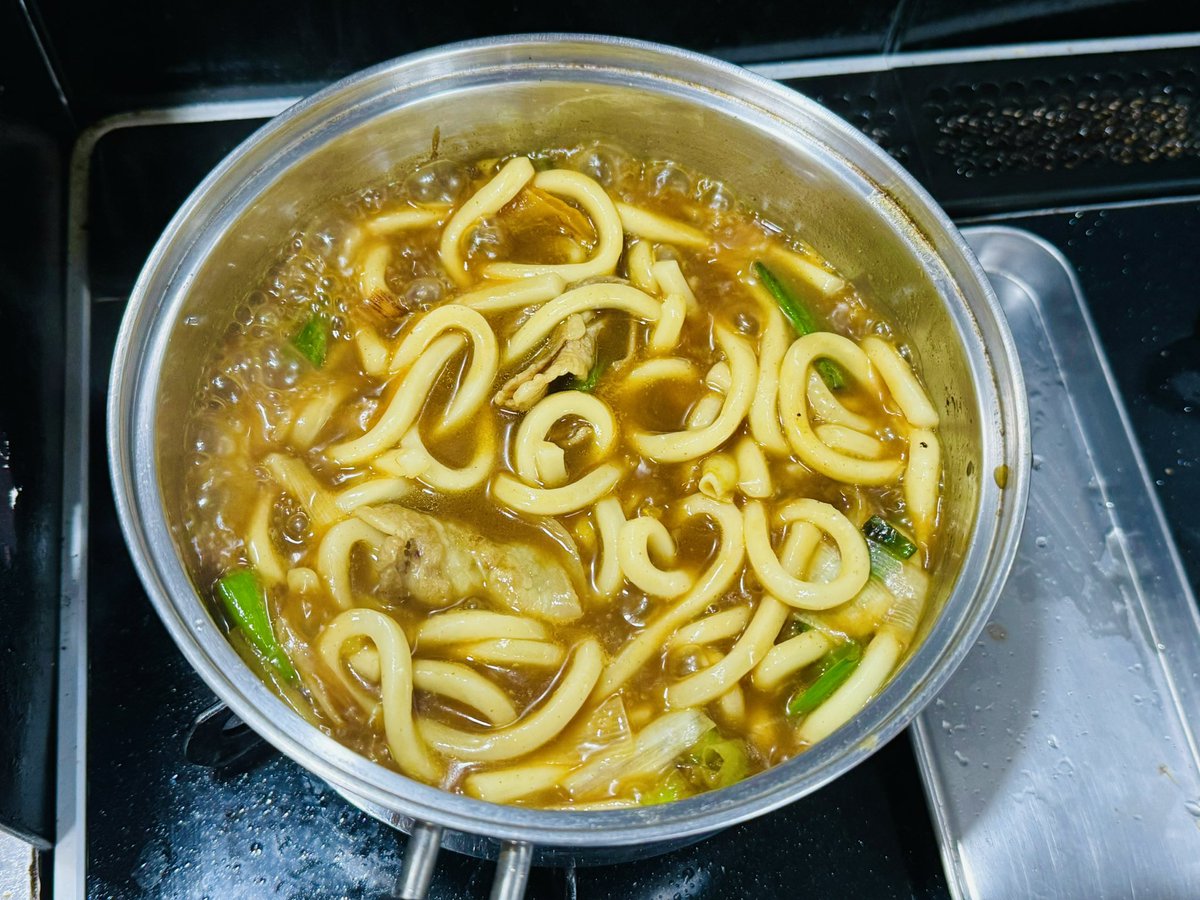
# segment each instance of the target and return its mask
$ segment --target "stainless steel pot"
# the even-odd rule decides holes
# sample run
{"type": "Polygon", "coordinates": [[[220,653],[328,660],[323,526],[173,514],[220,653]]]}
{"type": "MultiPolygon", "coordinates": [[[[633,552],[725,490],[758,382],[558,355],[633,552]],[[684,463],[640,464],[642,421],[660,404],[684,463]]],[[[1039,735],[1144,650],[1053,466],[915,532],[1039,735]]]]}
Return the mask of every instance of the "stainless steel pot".
{"type": "Polygon", "coordinates": [[[671,847],[792,802],[848,770],[899,732],[936,693],[972,645],[1004,581],[1014,555],[1026,501],[1029,463],[1028,413],[1016,353],[996,299],[963,239],[931,199],[899,166],[853,128],[811,100],[739,68],[681,50],[603,37],[539,35],[463,43],[403,58],[355,75],[301,102],[255,133],[208,176],[174,217],[145,265],[125,314],[113,365],[108,414],[110,464],[119,516],[143,583],[172,637],[213,691],[272,744],[368,810],[413,834],[404,891],[420,896],[440,842],[481,854],[503,849],[499,896],[517,896],[533,853],[618,856],[671,847]],[[436,126],[444,155],[485,155],[600,138],[640,156],[668,158],[721,178],[744,200],[806,238],[895,317],[913,341],[943,423],[946,537],[924,634],[901,670],[860,715],[818,746],[789,762],[726,789],[668,805],[580,814],[502,807],[443,792],[368,761],[309,725],[272,694],[227,643],[193,584],[180,547],[185,418],[205,360],[237,301],[262,273],[306,210],[428,154],[436,126]]]}

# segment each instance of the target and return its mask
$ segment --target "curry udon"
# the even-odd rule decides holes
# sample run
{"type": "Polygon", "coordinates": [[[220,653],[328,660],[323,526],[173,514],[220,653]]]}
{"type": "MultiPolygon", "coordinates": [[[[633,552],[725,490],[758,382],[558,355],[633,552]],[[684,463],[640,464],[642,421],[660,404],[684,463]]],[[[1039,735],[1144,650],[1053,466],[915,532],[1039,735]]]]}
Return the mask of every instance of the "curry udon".
{"type": "Polygon", "coordinates": [[[239,651],[298,713],[358,752],[422,781],[492,801],[547,807],[592,808],[668,801],[732,783],[799,753],[847,722],[883,686],[915,638],[936,548],[941,469],[936,414],[914,370],[912,353],[884,314],[808,245],[733,201],[724,185],[668,162],[634,159],[610,147],[591,145],[467,162],[433,160],[324,210],[287,247],[237,309],[208,367],[191,420],[186,528],[197,576],[239,651]]]}

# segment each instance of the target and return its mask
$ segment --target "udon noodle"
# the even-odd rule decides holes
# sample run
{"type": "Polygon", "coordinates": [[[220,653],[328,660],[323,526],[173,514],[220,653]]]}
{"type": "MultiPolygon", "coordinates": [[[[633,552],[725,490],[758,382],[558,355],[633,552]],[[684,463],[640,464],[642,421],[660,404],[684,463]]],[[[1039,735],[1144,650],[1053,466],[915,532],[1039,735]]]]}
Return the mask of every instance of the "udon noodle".
{"type": "Polygon", "coordinates": [[[812,247],[733,202],[724,186],[678,167],[592,145],[463,163],[436,160],[319,212],[240,305],[207,370],[189,432],[188,535],[196,572],[239,651],[297,712],[354,749],[415,779],[494,802],[577,808],[670,801],[730,784],[802,752],[846,723],[884,686],[915,639],[936,554],[941,471],[936,412],[916,372],[912,351],[886,317],[812,247]]]}

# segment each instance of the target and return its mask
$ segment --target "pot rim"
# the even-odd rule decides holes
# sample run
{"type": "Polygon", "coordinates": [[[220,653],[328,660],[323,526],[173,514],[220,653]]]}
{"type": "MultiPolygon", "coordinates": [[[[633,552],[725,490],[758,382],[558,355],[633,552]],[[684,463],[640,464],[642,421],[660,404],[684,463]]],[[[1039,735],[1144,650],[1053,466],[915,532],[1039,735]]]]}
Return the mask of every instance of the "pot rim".
{"type": "Polygon", "coordinates": [[[130,297],[114,353],[107,412],[109,460],[118,516],[140,579],[173,640],[202,679],[233,711],[277,749],[343,791],[404,816],[465,832],[552,846],[615,846],[670,840],[717,830],[780,807],[817,789],[860,762],[902,730],[933,697],[969,651],[992,609],[1016,553],[1027,498],[1030,460],[1028,410],[1015,346],[995,295],[970,249],[943,211],[913,178],[865,136],[820,105],[785,86],[711,57],[659,44],[595,35],[533,34],[465,41],[404,56],[358,72],[297,103],[250,136],[211,172],[176,213],[150,255],[130,297]],[[936,283],[961,335],[977,393],[982,465],[975,534],[935,625],[882,692],[847,724],[812,749],[736,785],[683,801],[648,807],[587,812],[538,810],[491,804],[414,781],[343,746],[297,715],[248,668],[212,621],[188,576],[170,533],[159,490],[155,434],[158,376],[164,364],[167,336],[190,285],[189,263],[199,263],[214,238],[243,212],[254,193],[246,186],[265,185],[280,172],[278,151],[320,134],[355,106],[387,93],[400,99],[420,85],[452,89],[471,76],[495,67],[589,83],[589,76],[687,96],[780,129],[789,140],[825,150],[829,161],[857,174],[861,189],[880,196],[894,222],[915,218],[944,245],[940,256],[926,236],[915,237],[943,277],[936,283]],[[1004,491],[987,476],[1000,464],[1010,467],[1004,491]],[[961,277],[951,276],[947,249],[961,277]],[[887,180],[868,176],[871,167],[887,180]]]}

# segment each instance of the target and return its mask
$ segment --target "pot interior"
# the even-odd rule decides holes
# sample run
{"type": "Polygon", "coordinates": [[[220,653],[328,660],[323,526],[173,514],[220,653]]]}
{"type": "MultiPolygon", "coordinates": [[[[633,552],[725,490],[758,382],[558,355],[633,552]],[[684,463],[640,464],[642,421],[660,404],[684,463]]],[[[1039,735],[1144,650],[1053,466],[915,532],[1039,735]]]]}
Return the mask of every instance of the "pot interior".
{"type": "MultiPolygon", "coordinates": [[[[317,217],[330,202],[432,158],[435,139],[437,156],[470,159],[599,141],[637,157],[674,160],[697,173],[724,181],[736,198],[786,230],[806,239],[908,335],[934,405],[940,411],[945,471],[942,521],[958,524],[943,531],[932,573],[931,608],[940,609],[951,589],[959,563],[973,539],[980,471],[980,423],[974,386],[958,327],[940,294],[935,262],[919,234],[881,187],[865,181],[861,173],[817,143],[801,145],[782,139],[770,118],[757,122],[696,102],[683,84],[669,94],[623,85],[540,79],[475,85],[397,105],[377,102],[325,124],[328,137],[280,174],[219,234],[192,276],[167,346],[172,365],[162,373],[158,406],[158,462],[163,498],[180,551],[188,545],[182,536],[182,476],[188,450],[180,440],[207,358],[241,299],[258,284],[298,226],[317,217]]],[[[937,615],[926,615],[922,627],[926,631],[937,615]]]]}
{"type": "Polygon", "coordinates": [[[219,695],[273,743],[340,788],[375,804],[465,830],[563,845],[617,845],[701,834],[765,811],[811,791],[864,757],[908,723],[969,646],[1007,573],[1023,508],[1025,419],[1012,343],[987,285],[958,235],[907,176],[847,125],[786,90],[714,61],[675,51],[616,41],[546,37],[464,45],[381,66],[309,99],[262,129],[210,176],[181,210],[153,254],[135,290],[116,356],[109,422],[113,473],[123,525],[147,589],[184,654],[219,695]],[[709,796],[660,807],[592,814],[503,809],[422,786],[366,761],[320,734],[274,698],[224,641],[200,598],[183,530],[187,419],[210,353],[245,295],[255,287],[291,236],[331,201],[437,155],[474,158],[596,140],[643,158],[668,159],[723,182],[738,200],[810,243],[905,333],[940,419],[944,479],[941,538],[927,613],[906,662],[879,696],[841,731],[787,763],[709,796]],[[991,479],[1001,462],[1015,466],[1008,499],[1003,499],[991,479]]]}

